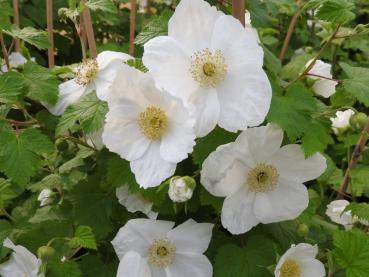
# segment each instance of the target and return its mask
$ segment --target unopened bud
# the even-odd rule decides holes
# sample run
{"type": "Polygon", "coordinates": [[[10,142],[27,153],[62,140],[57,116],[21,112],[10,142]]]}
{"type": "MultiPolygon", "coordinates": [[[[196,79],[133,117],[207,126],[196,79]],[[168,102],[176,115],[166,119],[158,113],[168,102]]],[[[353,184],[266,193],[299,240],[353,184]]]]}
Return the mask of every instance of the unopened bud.
{"type": "Polygon", "coordinates": [[[174,202],[185,202],[192,198],[194,188],[196,187],[196,183],[195,181],[192,177],[188,176],[181,177],[177,176],[171,178],[169,186],[168,194],[170,199],[174,202]]]}
{"type": "Polygon", "coordinates": [[[297,232],[299,236],[304,237],[307,235],[308,235],[309,231],[309,227],[305,224],[299,224],[299,226],[297,228],[297,232]]]}
{"type": "Polygon", "coordinates": [[[354,114],[350,119],[350,123],[353,128],[357,130],[363,130],[368,123],[368,116],[365,114],[361,112],[354,114]]]}
{"type": "Polygon", "coordinates": [[[38,256],[42,261],[46,261],[52,258],[55,254],[55,249],[49,246],[42,246],[38,249],[37,254],[38,252],[38,256]]]}

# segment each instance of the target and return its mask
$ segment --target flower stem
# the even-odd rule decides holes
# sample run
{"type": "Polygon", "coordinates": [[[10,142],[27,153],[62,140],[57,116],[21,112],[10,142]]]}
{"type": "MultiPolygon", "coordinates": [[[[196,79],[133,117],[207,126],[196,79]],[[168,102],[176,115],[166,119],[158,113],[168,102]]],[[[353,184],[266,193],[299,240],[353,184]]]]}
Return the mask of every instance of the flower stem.
{"type": "Polygon", "coordinates": [[[344,81],[336,79],[331,78],[316,74],[308,73],[304,74],[307,76],[311,76],[318,77],[322,79],[325,79],[333,81],[340,83],[344,81]]]}
{"type": "Polygon", "coordinates": [[[0,216],[4,216],[10,220],[11,222],[16,223],[15,217],[14,219],[4,208],[1,208],[0,211],[0,216]]]}

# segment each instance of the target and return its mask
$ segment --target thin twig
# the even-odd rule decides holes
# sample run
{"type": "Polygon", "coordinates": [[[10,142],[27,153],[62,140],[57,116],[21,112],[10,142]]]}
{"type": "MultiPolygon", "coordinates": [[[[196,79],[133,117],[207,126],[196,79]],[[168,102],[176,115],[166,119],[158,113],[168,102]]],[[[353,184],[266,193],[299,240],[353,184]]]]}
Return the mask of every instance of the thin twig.
{"type": "Polygon", "coordinates": [[[134,43],[135,37],[135,31],[136,21],[135,23],[136,17],[136,13],[137,5],[136,0],[131,0],[130,3],[131,4],[130,11],[130,27],[129,46],[129,54],[133,56],[134,55],[135,47],[134,43]]]}
{"type": "Polygon", "coordinates": [[[2,30],[0,28],[0,41],[2,52],[5,62],[7,69],[8,70],[10,70],[10,66],[8,53],[5,45],[3,34],[2,30]]]}
{"type": "MultiPolygon", "coordinates": [[[[12,3],[13,1],[14,16],[14,20],[13,18],[14,23],[18,28],[20,25],[19,9],[18,0],[13,0],[12,3]]],[[[15,40],[15,50],[18,52],[20,52],[20,41],[17,37],[15,40]]]]}
{"type": "Polygon", "coordinates": [[[97,55],[96,44],[94,33],[91,16],[90,11],[88,7],[85,7],[84,11],[82,13],[81,17],[83,17],[84,27],[84,29],[86,33],[88,43],[90,52],[92,58],[96,58],[97,55]]]}
{"type": "Polygon", "coordinates": [[[240,21],[243,26],[245,26],[245,1],[243,0],[232,0],[232,15],[240,21]]]}
{"type": "Polygon", "coordinates": [[[48,62],[49,68],[55,67],[54,66],[55,62],[54,57],[54,47],[53,28],[53,0],[46,0],[47,12],[47,26],[48,38],[50,45],[49,49],[48,50],[48,62]]]}
{"type": "Polygon", "coordinates": [[[295,13],[291,19],[286,36],[283,43],[283,46],[279,55],[279,60],[282,62],[288,49],[291,38],[296,26],[297,22],[302,10],[300,7],[302,2],[301,0],[297,0],[296,4],[298,7],[298,11],[295,13]]]}
{"type": "Polygon", "coordinates": [[[316,74],[311,73],[307,73],[304,75],[308,76],[312,76],[317,77],[323,79],[334,81],[338,83],[342,83],[344,81],[340,80],[331,78],[316,74]]]}
{"type": "Polygon", "coordinates": [[[348,167],[345,173],[344,178],[342,182],[338,192],[337,199],[341,199],[344,198],[343,196],[346,192],[351,179],[350,174],[351,170],[357,165],[359,157],[360,157],[368,139],[369,131],[369,116],[368,118],[368,122],[364,129],[363,130],[359,139],[351,156],[351,158],[349,162],[348,167]]]}
{"type": "Polygon", "coordinates": [[[4,216],[10,220],[10,221],[14,223],[16,222],[15,218],[10,215],[4,208],[1,208],[0,211],[0,216],[4,216]]]}

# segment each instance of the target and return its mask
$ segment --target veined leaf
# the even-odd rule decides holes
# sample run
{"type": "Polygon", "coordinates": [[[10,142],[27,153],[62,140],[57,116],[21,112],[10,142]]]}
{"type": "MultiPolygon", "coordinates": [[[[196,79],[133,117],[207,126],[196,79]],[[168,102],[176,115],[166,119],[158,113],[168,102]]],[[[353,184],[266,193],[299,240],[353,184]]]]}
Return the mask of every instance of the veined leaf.
{"type": "Polygon", "coordinates": [[[18,28],[14,24],[11,29],[7,31],[4,32],[14,38],[18,38],[40,49],[47,49],[50,45],[47,34],[45,31],[41,31],[36,29],[32,27],[26,27],[22,29],[18,28]]]}

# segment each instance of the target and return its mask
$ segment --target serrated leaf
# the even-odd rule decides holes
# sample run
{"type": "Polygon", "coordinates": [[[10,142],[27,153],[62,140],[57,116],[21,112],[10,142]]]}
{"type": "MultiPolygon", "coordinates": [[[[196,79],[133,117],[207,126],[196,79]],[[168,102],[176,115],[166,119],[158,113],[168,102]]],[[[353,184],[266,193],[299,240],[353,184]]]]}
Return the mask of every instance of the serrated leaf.
{"type": "Polygon", "coordinates": [[[27,95],[34,100],[39,101],[43,101],[48,103],[52,105],[56,104],[58,97],[58,81],[55,75],[53,74],[47,69],[33,62],[27,62],[24,66],[23,74],[25,85],[28,89],[27,95]]]}
{"type": "Polygon", "coordinates": [[[51,46],[48,40],[47,32],[35,29],[36,28],[30,27],[26,27],[22,29],[18,28],[17,26],[13,25],[11,29],[7,31],[3,31],[7,34],[13,37],[13,38],[17,38],[22,40],[38,48],[39,49],[46,49],[51,46]]]}
{"type": "Polygon", "coordinates": [[[144,64],[143,65],[142,59],[136,58],[135,59],[131,59],[126,61],[126,64],[143,72],[147,72],[148,70],[144,64]]]}
{"type": "Polygon", "coordinates": [[[8,201],[18,196],[18,195],[14,190],[10,181],[2,178],[0,178],[0,208],[5,208],[8,202],[8,201]]]}
{"type": "Polygon", "coordinates": [[[293,57],[291,61],[284,66],[283,67],[281,71],[281,78],[286,79],[293,79],[297,77],[304,70],[306,65],[308,61],[314,57],[314,54],[304,53],[304,54],[293,57]]]}
{"type": "Polygon", "coordinates": [[[354,7],[354,5],[352,2],[344,0],[327,0],[329,1],[324,1],[322,5],[319,9],[316,15],[319,19],[331,22],[333,23],[342,24],[349,21],[353,20],[355,18],[355,14],[351,11],[354,7]]]}
{"type": "Polygon", "coordinates": [[[66,218],[62,212],[58,207],[48,206],[44,206],[46,207],[42,207],[36,210],[36,212],[33,217],[32,216],[29,220],[30,223],[39,223],[44,221],[53,220],[61,221],[66,219],[66,218]]]}
{"type": "Polygon", "coordinates": [[[1,75],[0,76],[0,102],[5,103],[14,103],[18,101],[19,100],[19,96],[22,95],[23,91],[22,90],[24,86],[24,81],[22,77],[19,73],[13,72],[8,72],[1,75]]]}
{"type": "Polygon", "coordinates": [[[95,152],[94,150],[86,147],[81,146],[79,150],[74,158],[66,162],[59,167],[59,173],[63,174],[64,173],[68,172],[73,169],[79,166],[84,165],[84,159],[94,154],[95,152]]]}
{"type": "Polygon", "coordinates": [[[91,249],[97,249],[96,240],[93,231],[91,227],[87,226],[79,225],[81,226],[78,226],[74,236],[70,242],[69,241],[69,245],[73,248],[76,248],[81,247],[91,249]]]}
{"type": "Polygon", "coordinates": [[[99,10],[104,12],[113,13],[117,13],[117,9],[115,5],[112,0],[91,0],[87,2],[84,4],[92,10],[95,11],[99,10]]]}
{"type": "Polygon", "coordinates": [[[107,168],[107,180],[110,185],[117,187],[121,186],[123,183],[128,185],[129,188],[131,192],[133,192],[138,191],[139,187],[135,179],[135,177],[130,168],[130,163],[127,161],[121,158],[117,155],[112,155],[114,156],[109,157],[107,168]]]}
{"type": "Polygon", "coordinates": [[[304,149],[305,154],[307,157],[312,155],[317,152],[323,152],[330,143],[331,145],[334,141],[329,133],[330,129],[330,125],[325,125],[317,121],[314,121],[314,122],[308,125],[301,140],[302,144],[302,148],[304,149]]]}
{"type": "Polygon", "coordinates": [[[357,166],[351,170],[351,179],[349,189],[350,193],[351,192],[356,196],[360,196],[364,194],[365,192],[368,196],[369,194],[369,181],[368,183],[369,177],[369,166],[367,165],[359,165],[357,166]]]}
{"type": "Polygon", "coordinates": [[[143,45],[148,41],[154,37],[167,35],[168,29],[168,22],[173,13],[172,11],[168,10],[164,10],[161,14],[160,16],[157,16],[152,19],[147,25],[143,27],[142,31],[136,36],[135,40],[135,44],[142,45],[143,45]]]}
{"type": "Polygon", "coordinates": [[[53,145],[50,141],[49,138],[36,129],[27,129],[19,135],[12,131],[3,132],[0,136],[0,170],[15,182],[22,185],[26,184],[34,173],[38,170],[41,165],[41,160],[40,155],[44,153],[50,153],[53,149],[53,145]]]}
{"type": "Polygon", "coordinates": [[[369,276],[369,236],[366,234],[358,230],[353,230],[351,231],[340,231],[335,233],[333,237],[333,242],[335,247],[333,251],[333,255],[337,264],[341,266],[345,271],[347,277],[358,277],[369,276]]]}
{"type": "Polygon", "coordinates": [[[210,205],[210,206],[214,208],[214,209],[219,215],[221,212],[224,199],[219,197],[216,197],[210,194],[205,188],[201,187],[200,190],[200,201],[202,206],[210,205]]]}
{"type": "Polygon", "coordinates": [[[9,1],[5,0],[0,0],[0,29],[2,29],[7,30],[11,28],[10,16],[13,16],[13,12],[14,13],[12,8],[10,5],[9,1]]]}
{"type": "Polygon", "coordinates": [[[52,261],[47,264],[48,271],[47,272],[47,276],[50,277],[67,277],[65,276],[72,277],[82,277],[82,273],[77,263],[72,261],[63,262],[59,261],[52,261]]]}
{"type": "Polygon", "coordinates": [[[95,93],[91,93],[81,98],[78,102],[77,102],[68,107],[60,119],[59,123],[56,130],[56,134],[61,134],[65,132],[70,128],[77,122],[81,123],[82,128],[86,133],[90,133],[94,132],[98,130],[102,127],[104,122],[105,116],[108,110],[107,103],[102,101],[98,99],[95,93]]]}
{"type": "Polygon", "coordinates": [[[367,203],[358,203],[352,202],[354,203],[350,203],[345,209],[351,211],[352,214],[356,216],[360,219],[363,219],[369,221],[369,204],[367,203]]]}
{"type": "Polygon", "coordinates": [[[249,236],[247,244],[245,248],[241,248],[235,245],[228,244],[223,246],[218,249],[218,253],[215,259],[214,270],[214,277],[245,277],[243,276],[262,277],[273,276],[268,269],[268,266],[275,264],[275,254],[273,242],[265,237],[261,236],[249,236]]]}

